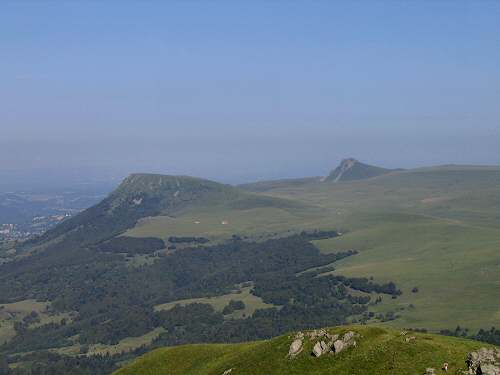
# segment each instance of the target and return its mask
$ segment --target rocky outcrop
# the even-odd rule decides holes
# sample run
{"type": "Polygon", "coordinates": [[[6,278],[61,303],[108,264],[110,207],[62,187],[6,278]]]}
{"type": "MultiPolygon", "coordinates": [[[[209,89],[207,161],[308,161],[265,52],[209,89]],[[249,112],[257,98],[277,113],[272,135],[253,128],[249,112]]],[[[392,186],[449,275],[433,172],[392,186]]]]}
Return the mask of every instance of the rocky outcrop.
{"type": "Polygon", "coordinates": [[[293,342],[291,343],[287,357],[292,358],[293,358],[302,352],[303,349],[304,333],[299,331],[295,336],[293,342]]]}
{"type": "Polygon", "coordinates": [[[328,353],[335,354],[339,353],[347,348],[356,346],[355,338],[360,336],[351,330],[344,334],[340,339],[338,334],[331,334],[323,329],[310,331],[305,333],[299,332],[295,335],[294,339],[289,348],[287,358],[294,358],[303,351],[306,339],[313,342],[312,356],[319,357],[328,353]]]}
{"type": "Polygon", "coordinates": [[[352,331],[348,331],[350,332],[345,333],[342,339],[334,341],[333,345],[334,353],[338,353],[350,347],[355,346],[356,346],[356,343],[355,338],[359,335],[352,331]]]}
{"type": "Polygon", "coordinates": [[[435,374],[435,369],[433,368],[427,368],[425,374],[426,375],[435,375],[436,373],[435,374]]]}
{"type": "Polygon", "coordinates": [[[337,353],[341,352],[344,348],[344,342],[342,340],[338,340],[334,342],[333,347],[335,353],[337,353]]]}
{"type": "Polygon", "coordinates": [[[500,349],[496,348],[482,348],[469,354],[466,361],[468,368],[466,374],[500,375],[500,349]]]}

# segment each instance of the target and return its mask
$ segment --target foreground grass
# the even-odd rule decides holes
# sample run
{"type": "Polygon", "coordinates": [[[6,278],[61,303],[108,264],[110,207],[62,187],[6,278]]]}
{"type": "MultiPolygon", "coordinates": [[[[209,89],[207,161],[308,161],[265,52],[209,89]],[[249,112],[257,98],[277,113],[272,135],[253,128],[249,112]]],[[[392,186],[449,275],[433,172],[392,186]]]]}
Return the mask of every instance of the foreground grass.
{"type": "Polygon", "coordinates": [[[449,373],[457,374],[465,368],[465,360],[468,353],[486,345],[478,342],[430,334],[410,333],[406,336],[401,336],[399,330],[384,328],[355,326],[334,328],[328,331],[341,334],[349,330],[353,330],[361,335],[357,346],[337,355],[327,355],[317,358],[310,355],[314,342],[308,341],[303,352],[293,360],[287,358],[288,350],[294,336],[287,335],[265,341],[237,344],[200,344],[158,349],[140,358],[130,365],[116,372],[116,375],[155,375],[159,374],[180,375],[219,375],[232,368],[231,375],[280,374],[359,374],[423,374],[428,366],[439,370],[445,361],[449,363],[449,373]],[[409,343],[404,341],[407,336],[415,336],[416,340],[409,343]]]}

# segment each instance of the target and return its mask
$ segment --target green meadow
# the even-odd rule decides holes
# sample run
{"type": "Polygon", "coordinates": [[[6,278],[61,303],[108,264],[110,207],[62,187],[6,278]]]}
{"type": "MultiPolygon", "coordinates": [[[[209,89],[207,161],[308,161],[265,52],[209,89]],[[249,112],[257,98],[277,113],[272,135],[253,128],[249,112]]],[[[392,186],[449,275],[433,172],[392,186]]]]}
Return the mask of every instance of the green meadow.
{"type": "Polygon", "coordinates": [[[177,305],[183,306],[194,303],[210,304],[217,312],[222,312],[225,306],[232,300],[244,301],[245,308],[241,310],[237,310],[232,313],[227,315],[226,318],[233,319],[239,319],[251,316],[258,309],[263,309],[273,307],[274,305],[263,302],[261,298],[250,293],[253,288],[252,284],[249,286],[239,286],[238,289],[231,293],[219,296],[213,297],[196,298],[180,300],[175,301],[158,305],[155,308],[156,311],[167,310],[171,309],[177,305]]]}

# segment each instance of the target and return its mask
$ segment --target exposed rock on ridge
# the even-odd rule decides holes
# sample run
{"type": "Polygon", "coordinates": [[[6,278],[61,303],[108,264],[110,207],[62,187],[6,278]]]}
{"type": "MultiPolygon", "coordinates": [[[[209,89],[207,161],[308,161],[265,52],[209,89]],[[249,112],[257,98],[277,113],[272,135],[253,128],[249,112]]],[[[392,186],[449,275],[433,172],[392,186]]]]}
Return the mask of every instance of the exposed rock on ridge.
{"type": "Polygon", "coordinates": [[[355,338],[360,336],[356,332],[350,331],[344,334],[340,339],[338,334],[332,335],[323,329],[302,333],[304,332],[298,332],[290,346],[288,356],[289,358],[293,358],[300,354],[303,350],[307,340],[312,341],[313,345],[312,353],[316,358],[328,353],[336,354],[350,347],[356,346],[355,338]]]}

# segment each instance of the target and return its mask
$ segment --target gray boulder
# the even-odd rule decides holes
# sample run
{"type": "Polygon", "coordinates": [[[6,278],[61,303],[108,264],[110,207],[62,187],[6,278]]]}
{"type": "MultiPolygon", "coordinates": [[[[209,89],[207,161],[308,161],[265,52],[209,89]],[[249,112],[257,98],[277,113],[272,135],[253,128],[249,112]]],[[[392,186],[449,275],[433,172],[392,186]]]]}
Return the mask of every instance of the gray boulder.
{"type": "Polygon", "coordinates": [[[337,353],[341,352],[345,347],[344,342],[341,340],[336,340],[333,345],[334,349],[334,352],[337,353]]]}
{"type": "Polygon", "coordinates": [[[314,354],[317,358],[318,357],[330,351],[330,347],[323,341],[320,341],[316,343],[313,348],[313,356],[314,354]]]}
{"type": "Polygon", "coordinates": [[[334,340],[333,345],[334,353],[338,353],[350,347],[355,346],[356,346],[357,342],[356,344],[355,338],[359,336],[360,335],[352,331],[348,331],[343,335],[342,339],[336,339],[338,338],[337,334],[334,340]]]}
{"type": "Polygon", "coordinates": [[[303,343],[302,339],[295,339],[290,346],[288,354],[288,356],[292,358],[298,355],[303,349],[303,343]]]}

